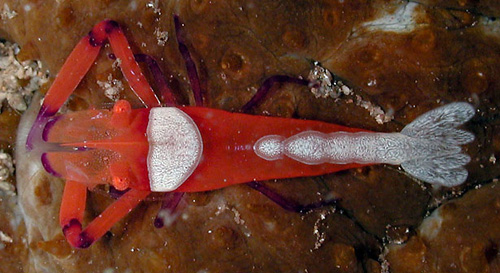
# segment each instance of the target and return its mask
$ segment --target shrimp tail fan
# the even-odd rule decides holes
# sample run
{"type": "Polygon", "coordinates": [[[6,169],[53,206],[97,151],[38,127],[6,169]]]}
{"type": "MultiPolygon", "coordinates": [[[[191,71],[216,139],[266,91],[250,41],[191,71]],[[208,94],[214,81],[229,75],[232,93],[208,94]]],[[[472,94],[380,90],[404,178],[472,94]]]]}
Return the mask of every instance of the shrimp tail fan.
{"type": "Polygon", "coordinates": [[[461,145],[469,143],[474,140],[474,134],[457,128],[472,118],[475,113],[475,109],[471,104],[463,102],[457,102],[448,104],[425,113],[406,126],[400,133],[412,138],[411,156],[405,161],[401,163],[401,167],[409,174],[423,181],[440,186],[452,187],[463,183],[467,180],[468,173],[464,166],[470,161],[470,157],[462,152],[461,145]]]}

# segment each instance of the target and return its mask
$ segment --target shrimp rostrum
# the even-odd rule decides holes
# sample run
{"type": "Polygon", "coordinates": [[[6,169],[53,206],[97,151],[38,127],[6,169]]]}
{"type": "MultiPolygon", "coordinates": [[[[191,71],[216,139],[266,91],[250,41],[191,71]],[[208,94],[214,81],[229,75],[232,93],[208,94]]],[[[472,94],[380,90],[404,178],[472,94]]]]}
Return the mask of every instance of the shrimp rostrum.
{"type": "MultiPolygon", "coordinates": [[[[116,22],[107,20],[98,24],[77,44],[59,72],[45,98],[35,121],[27,137],[26,150],[40,159],[46,172],[66,180],[60,212],[60,225],[69,243],[78,248],[88,247],[102,236],[116,223],[152,192],[196,192],[213,190],[241,183],[274,179],[322,175],[346,169],[381,163],[400,165],[405,172],[417,179],[430,183],[449,187],[464,183],[468,174],[464,166],[471,160],[459,147],[474,140],[474,134],[456,128],[468,121],[476,111],[469,103],[457,102],[448,104],[423,114],[398,133],[380,133],[310,120],[261,116],[230,112],[198,106],[179,106],[163,107],[142,72],[123,32],[116,22]],[[58,114],[59,110],[80,82],[94,62],[102,46],[108,42],[120,64],[121,69],[131,88],[146,107],[132,110],[131,104],[124,100],[117,101],[112,109],[87,110],[58,114]],[[82,227],[87,191],[100,184],[108,184],[125,193],[85,227],[82,227]]],[[[177,36],[181,53],[187,62],[191,61],[181,37],[177,36]]],[[[197,77],[190,77],[193,86],[197,77]]]]}

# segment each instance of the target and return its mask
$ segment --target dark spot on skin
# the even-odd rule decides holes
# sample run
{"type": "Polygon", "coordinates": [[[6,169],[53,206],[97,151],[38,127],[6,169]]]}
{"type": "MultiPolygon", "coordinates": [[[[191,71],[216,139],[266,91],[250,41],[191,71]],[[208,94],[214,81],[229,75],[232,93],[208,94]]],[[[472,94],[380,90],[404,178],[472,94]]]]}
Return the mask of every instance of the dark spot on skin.
{"type": "Polygon", "coordinates": [[[154,221],[154,224],[155,228],[162,228],[164,226],[164,222],[160,217],[156,217],[154,221]]]}
{"type": "Polygon", "coordinates": [[[107,39],[107,36],[113,31],[117,29],[119,29],[119,24],[115,21],[109,20],[105,22],[104,31],[107,35],[103,37],[96,37],[96,34],[92,31],[90,31],[88,35],[89,37],[89,44],[94,47],[102,46],[107,39]]]}
{"type": "Polygon", "coordinates": [[[79,236],[79,244],[75,247],[82,248],[88,248],[94,241],[86,232],[82,232],[79,236]]]}
{"type": "MultiPolygon", "coordinates": [[[[88,235],[88,233],[84,231],[85,232],[81,232],[78,236],[78,241],[75,247],[80,248],[88,248],[94,241],[94,239],[88,235]]],[[[75,228],[80,231],[82,230],[82,226],[81,222],[77,219],[74,218],[70,220],[68,224],[63,227],[63,233],[66,237],[67,230],[71,228],[75,228]]]]}
{"type": "Polygon", "coordinates": [[[68,224],[65,225],[62,229],[64,235],[66,236],[66,233],[68,229],[76,226],[80,231],[82,228],[82,226],[81,222],[77,219],[74,218],[70,220],[68,224]]]}
{"type": "Polygon", "coordinates": [[[108,35],[109,34],[116,29],[120,28],[119,27],[119,25],[116,21],[110,20],[108,21],[107,22],[105,27],[105,31],[108,35]]]}
{"type": "Polygon", "coordinates": [[[499,250],[498,246],[499,245],[494,242],[490,242],[490,244],[486,247],[484,251],[485,257],[489,265],[493,260],[494,260],[498,258],[499,254],[499,250]]]}
{"type": "Polygon", "coordinates": [[[89,44],[94,47],[102,46],[103,42],[104,41],[98,41],[95,37],[95,36],[91,30],[88,35],[89,37],[89,44]]]}

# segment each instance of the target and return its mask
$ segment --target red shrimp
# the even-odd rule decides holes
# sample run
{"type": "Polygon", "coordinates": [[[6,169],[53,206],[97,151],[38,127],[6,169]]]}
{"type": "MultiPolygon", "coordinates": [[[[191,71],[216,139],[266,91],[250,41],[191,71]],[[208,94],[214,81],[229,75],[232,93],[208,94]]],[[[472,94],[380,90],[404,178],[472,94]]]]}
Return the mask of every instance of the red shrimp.
{"type": "MultiPolygon", "coordinates": [[[[258,116],[224,111],[197,106],[163,107],[142,72],[123,32],[115,21],[106,20],[96,25],[76,46],[67,59],[49,90],[27,138],[26,149],[40,158],[45,169],[51,174],[66,179],[60,213],[60,224],[68,241],[74,247],[87,248],[152,192],[191,192],[208,191],[246,182],[295,177],[315,176],[378,163],[399,164],[411,175],[427,182],[450,186],[463,183],[468,175],[463,167],[471,159],[462,153],[459,146],[473,140],[473,134],[455,128],[474,116],[474,108],[466,103],[453,103],[426,113],[410,124],[401,133],[376,133],[365,130],[310,120],[258,116]],[[130,103],[124,100],[117,101],[112,110],[87,110],[55,115],[94,63],[101,47],[108,41],[131,88],[147,108],[132,109],[130,103]],[[87,191],[100,184],[109,184],[119,190],[128,190],[122,196],[83,229],[82,223],[87,191]]],[[[177,35],[180,51],[186,61],[187,69],[193,70],[194,65],[181,37],[177,35]]],[[[196,74],[191,72],[190,77],[198,106],[203,100],[196,74]]],[[[289,78],[282,76],[269,80],[267,84],[289,78]]],[[[262,99],[262,93],[258,92],[251,103],[262,99]]],[[[176,105],[171,95],[167,104],[176,105]]],[[[180,22],[175,18],[176,29],[180,22]]]]}

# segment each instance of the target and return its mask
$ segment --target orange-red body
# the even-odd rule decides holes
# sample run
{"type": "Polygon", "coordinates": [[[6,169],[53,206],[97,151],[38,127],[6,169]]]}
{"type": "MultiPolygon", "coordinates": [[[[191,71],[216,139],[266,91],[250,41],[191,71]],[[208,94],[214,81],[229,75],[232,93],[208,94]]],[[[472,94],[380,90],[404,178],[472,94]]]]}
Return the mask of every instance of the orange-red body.
{"type": "MultiPolygon", "coordinates": [[[[149,146],[147,132],[150,109],[162,105],[141,70],[123,32],[116,21],[105,20],[95,26],[75,47],[62,67],[49,90],[33,125],[27,137],[26,150],[41,156],[41,161],[47,171],[66,180],[60,211],[60,224],[64,234],[70,244],[78,248],[86,248],[105,234],[111,227],[151,193],[148,169],[148,156],[149,146]],[[118,101],[112,110],[88,110],[56,115],[58,111],[78,85],[95,61],[102,46],[109,42],[116,58],[120,60],[120,67],[130,86],[144,105],[146,109],[132,109],[127,101],[118,101]],[[124,194],[84,228],[83,223],[88,188],[98,184],[109,184],[120,190],[128,190],[124,194]]],[[[281,135],[285,138],[302,131],[311,130],[328,133],[339,131],[354,132],[361,130],[321,122],[247,115],[200,107],[178,107],[194,121],[201,135],[203,150],[200,160],[189,177],[175,190],[182,192],[207,191],[239,183],[268,179],[320,175],[358,166],[354,164],[339,165],[331,164],[307,165],[286,157],[273,161],[264,160],[253,151],[253,144],[260,138],[267,135],[281,135]]],[[[181,23],[175,15],[174,21],[179,49],[185,61],[197,106],[202,105],[203,101],[195,66],[180,33],[181,23]]],[[[256,92],[255,100],[262,100],[262,93],[256,92]]],[[[164,104],[176,105],[172,99],[164,104]]]]}
{"type": "MultiPolygon", "coordinates": [[[[248,115],[201,107],[180,107],[180,109],[189,115],[197,125],[203,139],[203,153],[199,164],[191,175],[176,191],[187,192],[206,191],[246,182],[295,177],[320,175],[358,166],[358,164],[330,164],[308,165],[286,157],[273,161],[266,160],[256,155],[252,147],[257,140],[266,135],[280,135],[286,138],[301,132],[311,130],[327,133],[340,131],[357,132],[362,130],[317,121],[248,115]]],[[[147,166],[148,146],[146,131],[150,109],[134,109],[128,114],[114,112],[110,110],[91,110],[69,113],[57,118],[53,124],[48,123],[46,137],[48,142],[60,143],[67,147],[75,148],[75,152],[47,152],[48,161],[54,172],[65,178],[90,185],[97,184],[113,184],[113,177],[122,177],[130,182],[129,187],[141,190],[150,190],[147,166]]]]}

